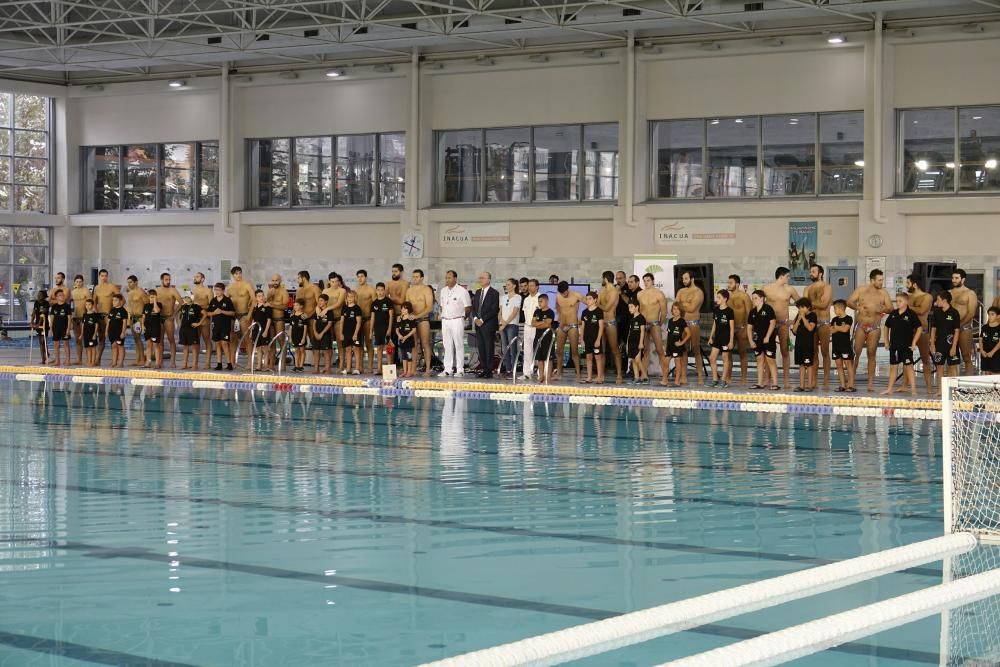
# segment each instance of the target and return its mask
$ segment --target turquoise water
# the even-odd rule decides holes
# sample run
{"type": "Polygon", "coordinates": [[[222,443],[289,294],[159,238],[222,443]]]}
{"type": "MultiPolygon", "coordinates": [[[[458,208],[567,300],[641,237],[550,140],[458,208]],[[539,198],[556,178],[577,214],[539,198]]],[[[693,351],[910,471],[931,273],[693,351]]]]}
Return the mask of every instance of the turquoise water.
{"type": "MultiPolygon", "coordinates": [[[[411,665],[939,535],[942,526],[940,427],[938,423],[835,416],[803,416],[360,396],[320,396],[142,387],[0,384],[0,582],[0,665],[411,665]]],[[[582,661],[589,665],[648,665],[941,582],[941,565],[934,564],[582,661]]],[[[937,665],[941,640],[940,618],[931,618],[802,660],[803,665],[937,665]]]]}

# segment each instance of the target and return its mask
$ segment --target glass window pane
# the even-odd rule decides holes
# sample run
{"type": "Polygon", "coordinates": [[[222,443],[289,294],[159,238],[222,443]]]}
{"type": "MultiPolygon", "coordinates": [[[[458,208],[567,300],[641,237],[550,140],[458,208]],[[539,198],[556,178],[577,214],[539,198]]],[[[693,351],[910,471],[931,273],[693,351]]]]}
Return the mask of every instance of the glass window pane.
{"type": "Polygon", "coordinates": [[[485,178],[486,202],[524,202],[530,200],[530,128],[519,128],[486,130],[486,157],[485,178]]]}
{"type": "Polygon", "coordinates": [[[481,199],[480,186],[483,136],[480,130],[441,131],[438,143],[438,160],[439,196],[442,202],[480,203],[481,199]]]}
{"type": "MultiPolygon", "coordinates": [[[[9,264],[0,264],[0,315],[4,320],[13,321],[13,311],[14,293],[11,278],[11,268],[9,264]]],[[[8,254],[0,253],[0,259],[5,262],[9,262],[8,254]]]]}
{"type": "Polygon", "coordinates": [[[282,207],[288,205],[289,149],[290,144],[289,139],[255,140],[254,145],[257,155],[256,165],[257,203],[259,207],[282,207]]]}
{"type": "Polygon", "coordinates": [[[199,143],[200,158],[200,185],[198,193],[198,208],[218,208],[219,204],[218,179],[218,143],[214,142],[199,143]]]}
{"type": "Polygon", "coordinates": [[[937,109],[911,110],[900,112],[899,117],[903,156],[901,191],[911,193],[952,192],[954,188],[954,136],[955,110],[951,108],[937,109]]]}
{"type": "MultiPolygon", "coordinates": [[[[13,243],[17,245],[41,246],[48,247],[48,229],[36,227],[13,227],[13,243]]],[[[9,231],[7,241],[0,241],[0,243],[10,243],[9,231]]]]}
{"type": "Polygon", "coordinates": [[[14,246],[14,263],[19,265],[34,264],[46,264],[47,260],[48,248],[43,246],[14,246]]]}
{"type": "Polygon", "coordinates": [[[12,95],[8,93],[0,93],[0,127],[11,127],[11,117],[12,95]]]}
{"type": "Polygon", "coordinates": [[[195,145],[191,143],[172,143],[161,145],[162,179],[160,207],[164,209],[185,209],[189,210],[193,208],[193,189],[195,145]]]}
{"type": "Polygon", "coordinates": [[[296,172],[293,205],[310,207],[315,206],[330,206],[332,199],[332,139],[328,137],[295,138],[295,154],[296,172]]]}
{"type": "Polygon", "coordinates": [[[23,129],[30,129],[43,131],[47,130],[47,98],[31,95],[15,94],[15,127],[23,129]]]}
{"type": "Polygon", "coordinates": [[[862,194],[864,183],[864,112],[827,113],[819,115],[821,152],[821,194],[862,194]]]}
{"type": "Polygon", "coordinates": [[[815,194],[816,124],[816,116],[812,114],[799,114],[795,115],[769,116],[763,118],[763,196],[810,196],[815,194]]]}
{"type": "Polygon", "coordinates": [[[150,210],[155,209],[157,188],[156,151],[156,144],[125,146],[125,191],[124,208],[130,210],[150,210]]]}
{"type": "Polygon", "coordinates": [[[14,163],[14,182],[32,185],[45,185],[46,183],[48,161],[43,159],[15,158],[14,163]]]}
{"type": "Polygon", "coordinates": [[[11,203],[10,201],[11,185],[2,183],[0,183],[0,211],[9,211],[11,203]]]}
{"type": "MultiPolygon", "coordinates": [[[[13,231],[13,228],[9,227],[0,227],[0,245],[6,246],[11,244],[13,231]]],[[[5,248],[0,250],[0,261],[5,262],[9,261],[9,251],[5,248]]],[[[0,274],[0,279],[2,279],[2,274],[0,274]]]]}
{"type": "Polygon", "coordinates": [[[676,120],[656,122],[653,127],[653,147],[655,163],[656,191],[654,195],[658,198],[700,198],[704,195],[703,178],[703,168],[704,120],[676,120]]]}
{"type": "Polygon", "coordinates": [[[375,135],[337,136],[336,185],[335,205],[375,205],[374,192],[375,146],[375,135]]]}
{"type": "Polygon", "coordinates": [[[0,156],[0,183],[9,183],[11,180],[11,171],[10,173],[11,159],[8,157],[0,156]]]}
{"type": "MultiPolygon", "coordinates": [[[[0,128],[0,154],[10,155],[11,151],[11,133],[10,129],[0,128]]],[[[3,98],[2,94],[0,94],[0,98],[3,98]]]]}
{"type": "Polygon", "coordinates": [[[19,130],[15,132],[15,138],[14,153],[19,156],[43,158],[47,158],[47,134],[43,132],[23,131],[19,130]]]}
{"type": "Polygon", "coordinates": [[[405,134],[381,134],[379,148],[380,162],[379,166],[380,180],[380,205],[391,206],[399,206],[405,204],[405,134]]]}
{"type": "Polygon", "coordinates": [[[46,209],[47,188],[42,186],[15,185],[16,211],[45,213],[46,209]]]}
{"type": "Polygon", "coordinates": [[[50,273],[47,266],[14,265],[11,272],[12,278],[13,303],[11,321],[23,322],[28,321],[33,303],[35,292],[48,282],[50,273]]]}
{"type": "Polygon", "coordinates": [[[618,196],[619,160],[618,127],[617,123],[584,125],[585,176],[583,199],[588,200],[616,200],[618,196]]]}
{"type": "Polygon", "coordinates": [[[993,191],[1000,190],[1000,134],[1000,107],[963,108],[959,112],[960,155],[960,191],[993,191]]]}
{"type": "Polygon", "coordinates": [[[708,197],[756,197],[759,193],[757,169],[758,117],[739,117],[735,118],[710,119],[708,125],[708,197]]]}
{"type": "Polygon", "coordinates": [[[580,125],[538,127],[534,129],[535,201],[570,201],[579,199],[578,186],[579,160],[581,137],[580,125]]]}
{"type": "Polygon", "coordinates": [[[118,210],[120,194],[119,169],[119,160],[120,152],[117,146],[89,147],[85,153],[86,167],[86,176],[89,187],[85,192],[85,210],[92,211],[118,210]]]}

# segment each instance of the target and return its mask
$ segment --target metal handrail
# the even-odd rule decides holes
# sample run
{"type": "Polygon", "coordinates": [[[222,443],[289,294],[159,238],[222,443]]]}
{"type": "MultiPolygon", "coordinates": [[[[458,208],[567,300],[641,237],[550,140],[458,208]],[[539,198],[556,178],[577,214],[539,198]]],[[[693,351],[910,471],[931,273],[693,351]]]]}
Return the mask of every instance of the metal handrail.
{"type": "MultiPolygon", "coordinates": [[[[512,346],[520,343],[520,336],[515,336],[513,340],[502,350],[500,362],[501,368],[502,368],[507,353],[512,346]]],[[[518,359],[522,357],[523,350],[519,350],[519,354],[515,355],[512,374],[512,384],[516,386],[517,374],[517,369],[518,359]]],[[[523,369],[523,362],[522,367],[523,369]]]]}
{"type": "Polygon", "coordinates": [[[287,348],[288,338],[286,330],[282,330],[276,334],[272,339],[270,345],[275,345],[280,339],[282,342],[277,354],[277,365],[276,372],[280,373],[284,370],[285,360],[285,353],[287,348]]]}
{"type": "MultiPolygon", "coordinates": [[[[548,350],[546,354],[546,362],[543,382],[547,385],[551,375],[552,353],[553,347],[555,346],[556,340],[556,334],[553,332],[548,350]]],[[[561,353],[559,362],[562,363],[562,355],[561,353]]]]}
{"type": "MultiPolygon", "coordinates": [[[[260,327],[258,323],[254,321],[250,325],[239,340],[237,344],[236,352],[234,356],[234,366],[239,367],[240,353],[242,347],[247,340],[253,333],[256,328],[258,330],[258,334],[254,338],[254,348],[260,335],[260,327]]],[[[253,361],[253,351],[251,351],[251,365],[253,361]]]]}

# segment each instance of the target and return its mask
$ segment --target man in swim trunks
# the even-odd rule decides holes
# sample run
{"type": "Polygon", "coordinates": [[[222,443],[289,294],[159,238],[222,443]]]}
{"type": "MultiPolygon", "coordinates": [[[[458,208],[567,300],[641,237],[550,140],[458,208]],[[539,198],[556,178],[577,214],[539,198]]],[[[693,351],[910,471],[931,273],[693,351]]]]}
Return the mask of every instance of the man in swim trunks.
{"type": "Polygon", "coordinates": [[[748,321],[748,316],[753,307],[751,299],[743,289],[740,275],[733,274],[728,277],[727,287],[730,294],[728,305],[734,311],[734,344],[740,357],[742,387],[748,386],[748,352],[749,342],[745,331],[748,321]]]}
{"type": "Polygon", "coordinates": [[[367,374],[375,371],[374,349],[372,343],[370,318],[372,304],[375,298],[375,289],[368,282],[368,275],[366,269],[361,269],[356,272],[357,286],[355,290],[356,302],[362,313],[362,332],[361,336],[362,344],[361,354],[362,364],[361,374],[367,374]],[[369,366],[365,366],[366,358],[369,366]]]}
{"type": "Polygon", "coordinates": [[[878,269],[873,269],[869,275],[869,284],[859,288],[847,299],[848,306],[856,311],[855,348],[854,366],[856,371],[859,364],[862,350],[867,348],[868,392],[874,391],[874,380],[876,368],[876,354],[882,331],[881,326],[883,316],[893,310],[892,302],[884,286],[884,273],[878,269]]]}
{"type": "Polygon", "coordinates": [[[789,285],[790,271],[787,267],[778,267],[775,272],[775,281],[761,289],[766,294],[766,303],[773,309],[776,319],[775,328],[782,359],[784,383],[784,390],[789,390],[791,357],[789,346],[789,306],[800,298],[797,291],[789,285]]]}
{"type": "Polygon", "coordinates": [[[388,296],[393,304],[395,317],[398,321],[400,307],[406,299],[406,294],[410,284],[402,277],[404,270],[403,264],[397,264],[392,265],[391,274],[391,278],[386,286],[388,296]]]}
{"type": "Polygon", "coordinates": [[[635,298],[638,302],[641,314],[646,320],[645,363],[648,369],[649,351],[654,350],[658,357],[661,371],[661,384],[666,384],[668,363],[665,353],[661,326],[666,322],[669,312],[667,298],[660,288],[655,287],[655,278],[650,272],[643,275],[643,289],[636,294],[635,298]]]}
{"type": "Polygon", "coordinates": [[[148,299],[145,291],[139,285],[137,276],[131,275],[127,277],[126,309],[129,315],[129,325],[135,345],[135,358],[133,366],[144,366],[146,362],[145,355],[145,346],[142,339],[141,324],[148,299]],[[137,323],[141,325],[138,331],[134,328],[137,323]]]}
{"type": "MultiPolygon", "coordinates": [[[[622,384],[622,360],[618,345],[618,336],[619,324],[617,318],[620,302],[620,292],[615,283],[615,274],[609,270],[602,273],[602,286],[598,293],[597,306],[603,313],[603,339],[606,344],[607,354],[613,358],[616,370],[616,384],[622,384]]],[[[603,367],[599,375],[603,375],[603,367]]]]}
{"type": "Polygon", "coordinates": [[[817,366],[821,356],[823,368],[823,380],[822,389],[826,392],[829,388],[829,381],[831,365],[830,354],[831,332],[830,326],[831,320],[831,309],[833,293],[832,286],[825,279],[825,270],[823,266],[814,263],[810,268],[810,275],[811,283],[804,292],[804,296],[810,300],[812,310],[817,316],[818,321],[815,335],[816,347],[813,358],[817,366]]]}
{"type": "MultiPolygon", "coordinates": [[[[160,304],[160,314],[163,325],[163,337],[169,343],[172,367],[176,368],[177,355],[175,330],[177,309],[183,304],[183,299],[177,289],[171,284],[172,276],[168,273],[161,273],[161,286],[156,289],[157,300],[160,304]]],[[[162,347],[162,338],[160,343],[162,347]]]]}
{"type": "MultiPolygon", "coordinates": [[[[234,265],[231,270],[232,279],[226,290],[226,294],[232,301],[236,314],[233,320],[235,329],[235,323],[239,322],[239,333],[229,341],[228,349],[230,357],[230,363],[235,363],[235,356],[243,336],[250,325],[250,313],[254,300],[255,287],[244,279],[242,268],[234,265]]],[[[313,305],[313,313],[315,309],[315,299],[313,305]]]]}
{"type": "MultiPolygon", "coordinates": [[[[434,294],[430,287],[423,283],[425,277],[423,270],[418,268],[412,272],[412,282],[405,292],[405,302],[409,302],[413,307],[412,318],[416,325],[418,341],[423,352],[425,369],[424,376],[429,377],[431,372],[432,358],[431,333],[429,319],[434,303],[434,294]]],[[[489,360],[481,360],[481,365],[484,372],[489,366],[489,360]]]]}
{"type": "Polygon", "coordinates": [[[557,286],[556,309],[559,326],[557,333],[555,349],[556,353],[556,361],[553,379],[560,379],[563,363],[563,352],[566,341],[569,340],[571,357],[575,370],[577,383],[581,381],[579,351],[579,312],[582,299],[578,293],[569,289],[567,281],[560,281],[557,286]]]}
{"type": "Polygon", "coordinates": [[[957,310],[961,318],[961,329],[959,335],[959,349],[964,365],[964,375],[975,375],[974,363],[973,340],[975,332],[975,325],[974,321],[978,310],[978,298],[974,291],[966,286],[967,273],[964,269],[956,268],[951,275],[952,287],[950,291],[952,298],[952,307],[957,310]]]}
{"type": "Polygon", "coordinates": [[[93,295],[95,311],[100,317],[100,322],[98,328],[98,343],[96,364],[100,365],[106,341],[106,332],[105,321],[113,305],[113,295],[119,291],[117,286],[110,284],[108,271],[102,268],[99,273],[98,285],[94,286],[93,295]]]}
{"type": "Polygon", "coordinates": [[[54,277],[54,283],[48,293],[51,303],[57,303],[57,293],[62,292],[64,296],[63,304],[69,304],[71,297],[70,289],[65,284],[65,274],[62,272],[57,272],[54,277]]]}
{"type": "Polygon", "coordinates": [[[933,388],[933,379],[934,365],[931,359],[929,351],[930,347],[929,342],[930,329],[929,324],[929,315],[933,302],[931,295],[921,289],[919,276],[911,275],[906,278],[906,288],[909,294],[909,307],[919,319],[921,327],[921,333],[917,342],[917,347],[923,369],[924,376],[927,393],[931,395],[933,388]]]}
{"type": "Polygon", "coordinates": [[[343,371],[347,357],[343,338],[342,321],[343,310],[346,303],[347,290],[344,286],[342,277],[335,270],[328,274],[327,286],[321,292],[328,297],[328,304],[333,322],[332,338],[336,343],[338,355],[337,369],[343,371]]]}
{"type": "MultiPolygon", "coordinates": [[[[209,303],[213,297],[212,289],[207,287],[205,275],[201,272],[196,272],[193,277],[192,302],[200,307],[202,312],[206,312],[208,308],[209,303]]],[[[202,348],[207,351],[206,365],[206,369],[210,368],[211,354],[213,347],[211,339],[211,319],[204,316],[202,325],[199,328],[199,332],[202,348]]]]}
{"type": "Polygon", "coordinates": [[[685,321],[689,330],[689,346],[694,356],[696,374],[699,386],[704,384],[702,352],[701,348],[700,309],[704,301],[704,292],[695,284],[693,275],[688,270],[680,275],[682,287],[676,293],[675,300],[680,303],[685,321]]]}
{"type": "Polygon", "coordinates": [[[74,365],[82,365],[82,357],[85,346],[83,336],[83,318],[86,313],[86,301],[92,298],[91,291],[84,286],[84,280],[83,276],[78,274],[74,278],[73,287],[70,293],[73,309],[72,325],[76,344],[77,357],[74,365]]]}
{"type": "Polygon", "coordinates": [[[960,314],[952,305],[953,299],[949,291],[945,290],[938,293],[935,300],[936,309],[930,317],[931,332],[930,337],[930,351],[936,365],[938,374],[938,386],[932,395],[937,396],[940,392],[942,380],[945,376],[953,377],[957,375],[957,368],[961,362],[959,355],[960,314]]]}

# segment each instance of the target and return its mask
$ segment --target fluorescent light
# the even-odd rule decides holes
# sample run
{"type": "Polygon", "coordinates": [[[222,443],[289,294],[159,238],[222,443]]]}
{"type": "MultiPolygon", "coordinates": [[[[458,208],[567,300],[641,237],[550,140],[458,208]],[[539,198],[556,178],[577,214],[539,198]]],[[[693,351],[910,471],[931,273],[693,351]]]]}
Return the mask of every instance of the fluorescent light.
{"type": "Polygon", "coordinates": [[[998,160],[996,158],[993,158],[986,160],[985,165],[986,169],[992,170],[997,168],[998,164],[998,160]]]}
{"type": "Polygon", "coordinates": [[[854,163],[855,166],[859,167],[863,167],[866,165],[865,164],[864,160],[856,160],[854,163]]]}
{"type": "Polygon", "coordinates": [[[954,169],[955,167],[955,163],[953,162],[948,162],[944,164],[947,169],[954,169]]]}
{"type": "Polygon", "coordinates": [[[972,120],[981,120],[982,118],[982,116],[974,116],[973,115],[972,120]]]}
{"type": "Polygon", "coordinates": [[[915,165],[919,171],[926,171],[928,168],[928,164],[926,160],[921,159],[916,161],[915,165]]]}
{"type": "Polygon", "coordinates": [[[180,88],[186,85],[186,81],[182,80],[170,80],[167,85],[172,88],[180,88]]]}
{"type": "Polygon", "coordinates": [[[717,125],[720,123],[719,119],[712,119],[710,122],[711,125],[717,125]]]}
{"type": "Polygon", "coordinates": [[[828,36],[827,41],[831,44],[844,44],[847,40],[844,34],[839,33],[835,33],[828,36]]]}
{"type": "Polygon", "coordinates": [[[336,78],[340,77],[344,75],[344,70],[338,69],[333,69],[326,71],[325,76],[331,78],[336,78]]]}
{"type": "Polygon", "coordinates": [[[737,118],[734,122],[738,124],[741,124],[745,121],[741,118],[737,118]]]}

